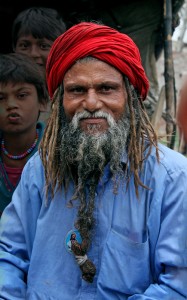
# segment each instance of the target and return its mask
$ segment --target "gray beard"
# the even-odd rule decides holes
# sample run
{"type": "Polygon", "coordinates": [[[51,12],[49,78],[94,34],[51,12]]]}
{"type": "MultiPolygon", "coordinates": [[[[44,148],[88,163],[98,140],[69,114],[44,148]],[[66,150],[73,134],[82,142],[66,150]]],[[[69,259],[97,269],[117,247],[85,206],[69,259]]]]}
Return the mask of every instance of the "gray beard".
{"type": "MultiPolygon", "coordinates": [[[[110,169],[114,177],[115,176],[123,175],[123,166],[121,163],[121,159],[127,148],[127,141],[130,129],[130,121],[127,113],[118,121],[116,122],[111,115],[105,112],[99,111],[92,114],[86,111],[76,114],[70,122],[66,121],[64,116],[62,116],[63,124],[60,134],[60,141],[61,145],[60,150],[60,159],[62,167],[61,170],[63,178],[67,178],[63,172],[75,168],[77,173],[78,182],[80,182],[82,187],[88,179],[92,181],[93,180],[95,185],[103,173],[104,168],[107,163],[110,162],[110,169]],[[105,117],[110,127],[106,132],[94,135],[83,132],[80,128],[79,123],[82,118],[86,118],[91,116],[98,117],[105,117]]],[[[96,132],[98,125],[90,125],[89,132],[96,132]]]]}
{"type": "Polygon", "coordinates": [[[127,141],[129,133],[130,124],[128,116],[124,116],[117,122],[108,114],[101,111],[91,114],[85,111],[77,114],[73,117],[72,121],[68,123],[65,119],[65,114],[62,118],[62,128],[60,134],[61,143],[60,154],[61,163],[60,170],[61,174],[58,174],[64,179],[65,189],[67,189],[70,178],[73,178],[75,185],[75,192],[73,196],[69,201],[69,205],[73,205],[72,200],[79,199],[79,205],[77,219],[75,222],[75,227],[80,230],[81,235],[83,239],[88,241],[88,248],[91,241],[90,236],[90,232],[94,226],[95,220],[93,215],[95,204],[95,194],[98,183],[104,171],[105,166],[109,161],[113,182],[113,192],[117,194],[119,183],[120,181],[125,179],[124,167],[121,161],[122,156],[126,150],[127,146],[127,141]],[[96,134],[97,130],[97,125],[90,125],[89,134],[80,129],[79,122],[81,118],[85,118],[90,116],[103,117],[107,119],[109,126],[108,130],[104,133],[96,134]],[[88,186],[88,199],[86,193],[86,184],[90,184],[88,186]],[[94,134],[90,134],[93,130],[94,134]]]}

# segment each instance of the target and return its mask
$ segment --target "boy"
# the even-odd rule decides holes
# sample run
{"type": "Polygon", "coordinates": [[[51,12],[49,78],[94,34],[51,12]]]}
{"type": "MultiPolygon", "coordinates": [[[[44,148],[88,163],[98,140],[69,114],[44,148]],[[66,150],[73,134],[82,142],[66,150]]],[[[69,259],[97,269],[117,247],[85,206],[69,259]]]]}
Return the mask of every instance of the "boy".
{"type": "Polygon", "coordinates": [[[12,53],[13,54],[1,54],[0,57],[0,142],[1,146],[0,157],[0,215],[11,200],[12,195],[20,179],[23,167],[29,158],[37,151],[39,142],[43,134],[44,124],[41,122],[37,122],[41,111],[45,110],[48,100],[48,95],[45,80],[37,65],[33,63],[31,59],[25,55],[12,53]]]}
{"type": "MultiPolygon", "coordinates": [[[[13,23],[12,30],[12,43],[13,51],[17,53],[22,53],[27,55],[33,59],[38,65],[45,76],[45,72],[47,59],[49,52],[54,41],[58,36],[66,31],[66,26],[63,20],[61,15],[54,9],[45,7],[31,7],[25,10],[24,10],[18,14],[13,23]]],[[[41,121],[46,123],[51,112],[50,103],[46,109],[45,114],[42,114],[41,121]]]]}
{"type": "Polygon", "coordinates": [[[66,31],[66,26],[62,18],[56,10],[51,8],[41,7],[31,7],[23,11],[18,14],[13,23],[12,30],[12,43],[13,51],[17,53],[22,53],[27,55],[33,58],[34,60],[40,67],[45,75],[45,70],[47,58],[51,47],[54,41],[58,36],[66,31]]]}

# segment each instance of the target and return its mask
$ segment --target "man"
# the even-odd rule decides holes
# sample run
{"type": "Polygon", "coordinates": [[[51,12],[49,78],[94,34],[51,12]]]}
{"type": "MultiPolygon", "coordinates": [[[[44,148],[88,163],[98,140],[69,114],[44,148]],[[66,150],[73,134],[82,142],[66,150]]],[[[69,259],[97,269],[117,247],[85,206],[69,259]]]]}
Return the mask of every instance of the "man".
{"type": "Polygon", "coordinates": [[[145,111],[143,101],[146,97],[149,85],[142,65],[138,48],[128,36],[101,24],[83,22],[70,28],[54,42],[48,57],[47,70],[48,89],[53,103],[53,110],[40,146],[39,153],[29,160],[23,172],[21,181],[14,194],[12,202],[5,210],[2,216],[0,231],[0,298],[5,299],[50,299],[75,300],[82,299],[97,300],[130,299],[179,300],[186,299],[187,293],[187,228],[186,224],[187,214],[186,198],[187,194],[187,161],[184,156],[158,143],[157,138],[145,111]],[[76,232],[76,240],[68,251],[68,244],[72,234],[76,232]]]}

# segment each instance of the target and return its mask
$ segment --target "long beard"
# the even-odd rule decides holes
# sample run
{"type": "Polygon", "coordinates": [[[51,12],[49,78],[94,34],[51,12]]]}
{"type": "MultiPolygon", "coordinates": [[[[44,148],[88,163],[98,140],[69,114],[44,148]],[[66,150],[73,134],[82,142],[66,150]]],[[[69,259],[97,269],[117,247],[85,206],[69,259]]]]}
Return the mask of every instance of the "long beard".
{"type": "MultiPolygon", "coordinates": [[[[110,164],[110,170],[113,176],[120,178],[124,176],[123,167],[121,162],[121,158],[125,151],[127,146],[127,141],[129,133],[130,123],[126,113],[117,123],[109,114],[101,111],[91,114],[86,111],[75,115],[69,124],[65,119],[65,115],[62,116],[63,124],[60,135],[61,143],[61,166],[62,178],[66,178],[65,175],[69,170],[69,176],[75,178],[73,171],[75,169],[76,177],[76,185],[74,197],[70,201],[71,204],[73,199],[79,199],[79,205],[77,217],[75,221],[75,226],[80,232],[82,239],[82,243],[73,250],[74,254],[78,256],[77,250],[82,249],[84,254],[87,253],[89,247],[92,240],[91,234],[95,223],[94,215],[95,203],[95,194],[98,182],[103,173],[105,165],[109,162],[110,164]],[[109,126],[107,131],[103,133],[99,133],[98,125],[90,126],[87,134],[80,129],[79,123],[82,118],[87,118],[89,117],[105,117],[109,126]],[[86,192],[86,185],[88,182],[88,196],[86,192]]],[[[95,266],[88,258],[81,269],[84,279],[92,283],[95,273],[95,266]]],[[[114,177],[114,184],[116,181],[114,177]]]]}
{"type": "Polygon", "coordinates": [[[92,114],[86,111],[76,114],[70,122],[64,121],[60,134],[61,146],[61,162],[62,166],[61,171],[65,170],[64,165],[76,167],[78,179],[79,183],[85,184],[86,180],[93,178],[98,181],[103,172],[105,165],[110,161],[110,169],[113,175],[117,175],[122,174],[122,169],[121,158],[126,150],[130,124],[127,114],[123,116],[120,120],[116,122],[111,115],[105,112],[99,111],[92,114]],[[84,132],[80,128],[79,123],[82,118],[88,118],[90,117],[103,117],[107,120],[109,127],[107,131],[99,134],[95,134],[99,128],[98,125],[90,125],[89,134],[84,132]]]}

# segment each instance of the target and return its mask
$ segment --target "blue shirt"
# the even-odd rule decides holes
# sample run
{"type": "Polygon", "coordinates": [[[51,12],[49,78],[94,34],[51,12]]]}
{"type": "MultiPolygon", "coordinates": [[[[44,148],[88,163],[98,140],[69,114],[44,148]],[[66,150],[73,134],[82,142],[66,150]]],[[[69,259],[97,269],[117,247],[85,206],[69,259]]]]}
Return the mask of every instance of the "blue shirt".
{"type": "Polygon", "coordinates": [[[183,155],[160,144],[161,163],[157,163],[154,149],[146,161],[141,177],[144,184],[150,189],[139,188],[140,197],[138,201],[132,179],[127,190],[124,183],[120,185],[117,195],[113,193],[113,184],[108,166],[106,166],[104,176],[98,185],[95,197],[95,210],[94,214],[96,222],[93,232],[91,247],[88,252],[88,256],[95,264],[97,271],[93,283],[88,283],[81,279],[81,272],[72,253],[67,250],[67,235],[74,227],[77,213],[78,199],[71,208],[67,205],[74,191],[73,182],[65,195],[64,190],[57,192],[54,199],[46,201],[45,194],[45,184],[43,167],[37,152],[29,161],[24,168],[21,180],[14,193],[12,201],[4,211],[1,219],[0,232],[0,299],[13,300],[29,299],[36,300],[126,300],[181,300],[187,298],[187,160],[183,155]]]}

